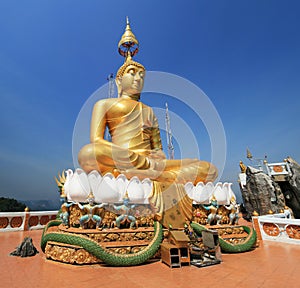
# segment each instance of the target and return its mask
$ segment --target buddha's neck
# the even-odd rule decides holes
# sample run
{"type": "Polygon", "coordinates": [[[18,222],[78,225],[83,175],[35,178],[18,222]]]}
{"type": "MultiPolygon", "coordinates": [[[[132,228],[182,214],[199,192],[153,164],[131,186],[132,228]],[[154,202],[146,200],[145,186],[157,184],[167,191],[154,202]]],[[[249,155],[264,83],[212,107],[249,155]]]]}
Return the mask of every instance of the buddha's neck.
{"type": "Polygon", "coordinates": [[[123,93],[119,96],[121,98],[135,100],[135,101],[139,101],[140,99],[140,94],[136,94],[132,95],[131,93],[131,95],[123,93]]]}

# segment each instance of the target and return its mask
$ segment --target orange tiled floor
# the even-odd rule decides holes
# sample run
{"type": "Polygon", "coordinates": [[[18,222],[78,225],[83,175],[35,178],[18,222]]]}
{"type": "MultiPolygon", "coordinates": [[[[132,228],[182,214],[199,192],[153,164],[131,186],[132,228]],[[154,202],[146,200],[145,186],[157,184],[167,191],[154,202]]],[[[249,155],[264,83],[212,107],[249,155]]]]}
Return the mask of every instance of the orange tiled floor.
{"type": "Polygon", "coordinates": [[[236,287],[300,287],[299,281],[300,271],[300,245],[269,242],[261,243],[260,247],[253,251],[241,254],[223,254],[223,262],[218,265],[202,268],[191,267],[175,268],[171,269],[159,262],[133,267],[119,268],[96,265],[88,266],[74,266],[46,260],[44,255],[40,250],[39,244],[42,231],[0,233],[0,286],[9,288],[20,287],[25,288],[30,287],[34,288],[45,287],[70,287],[74,288],[79,287],[104,287],[140,288],[153,287],[157,288],[162,287],[168,288],[185,287],[236,287]],[[33,242],[40,252],[37,256],[26,258],[15,257],[7,255],[20,244],[25,236],[33,237],[33,242]]]}

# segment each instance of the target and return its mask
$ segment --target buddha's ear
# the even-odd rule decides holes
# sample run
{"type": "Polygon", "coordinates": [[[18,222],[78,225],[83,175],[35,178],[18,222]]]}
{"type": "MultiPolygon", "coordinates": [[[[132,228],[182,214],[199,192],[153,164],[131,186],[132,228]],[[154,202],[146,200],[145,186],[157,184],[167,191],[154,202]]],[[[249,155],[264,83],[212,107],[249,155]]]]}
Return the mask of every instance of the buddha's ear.
{"type": "Polygon", "coordinates": [[[115,81],[118,91],[118,92],[119,97],[122,90],[121,88],[122,88],[121,84],[122,76],[117,76],[119,77],[116,77],[115,81]]]}
{"type": "Polygon", "coordinates": [[[117,86],[121,85],[122,76],[117,76],[115,80],[117,86]]]}

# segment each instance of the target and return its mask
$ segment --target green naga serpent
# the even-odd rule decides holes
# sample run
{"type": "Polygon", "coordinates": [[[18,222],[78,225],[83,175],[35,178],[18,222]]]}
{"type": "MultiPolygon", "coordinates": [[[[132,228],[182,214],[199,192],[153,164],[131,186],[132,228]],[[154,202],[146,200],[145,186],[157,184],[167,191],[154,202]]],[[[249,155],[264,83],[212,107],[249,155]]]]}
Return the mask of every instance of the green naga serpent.
{"type": "MultiPolygon", "coordinates": [[[[114,253],[106,249],[96,242],[87,237],[80,235],[73,235],[56,232],[48,232],[49,228],[60,225],[63,222],[59,220],[53,220],[47,224],[47,225],[44,229],[41,241],[41,247],[44,253],[48,241],[53,241],[67,244],[80,246],[93,255],[107,264],[114,266],[132,266],[142,264],[154,256],[157,252],[163,239],[163,231],[162,226],[158,221],[154,222],[154,236],[152,240],[146,248],[136,253],[128,254],[120,254],[114,253]]],[[[255,230],[246,226],[242,226],[248,235],[244,243],[238,244],[232,244],[219,237],[219,241],[222,252],[231,253],[239,253],[251,250],[256,242],[256,234],[255,230]]],[[[191,226],[197,235],[199,235],[208,228],[192,221],[191,226]]]]}
{"type": "MultiPolygon", "coordinates": [[[[232,244],[219,237],[219,244],[221,248],[222,252],[229,253],[238,253],[245,252],[251,250],[254,246],[257,240],[257,235],[255,230],[254,229],[247,226],[242,226],[244,230],[248,235],[244,242],[239,244],[232,244]]],[[[197,235],[201,235],[202,231],[207,230],[207,228],[206,227],[195,222],[192,222],[191,225],[192,228],[197,235]]]]}
{"type": "Polygon", "coordinates": [[[138,265],[143,263],[154,256],[160,247],[163,237],[163,231],[162,226],[158,221],[154,222],[154,236],[152,240],[146,248],[136,253],[128,254],[119,254],[111,252],[100,245],[96,242],[85,236],[79,235],[73,235],[65,233],[53,232],[48,231],[50,227],[58,226],[63,222],[59,220],[53,220],[47,224],[47,225],[44,229],[43,234],[41,240],[41,248],[44,253],[48,241],[53,241],[61,243],[80,246],[88,252],[93,255],[107,264],[114,266],[129,266],[138,265]]]}

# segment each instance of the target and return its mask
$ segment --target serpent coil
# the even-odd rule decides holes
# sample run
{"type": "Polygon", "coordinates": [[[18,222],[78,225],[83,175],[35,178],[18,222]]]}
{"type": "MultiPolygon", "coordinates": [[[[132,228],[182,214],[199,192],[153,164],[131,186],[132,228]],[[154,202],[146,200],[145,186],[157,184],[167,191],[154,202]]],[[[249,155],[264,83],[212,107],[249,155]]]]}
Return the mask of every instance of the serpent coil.
{"type": "Polygon", "coordinates": [[[120,254],[114,253],[108,250],[101,246],[95,241],[85,236],[81,235],[72,235],[68,233],[50,232],[46,232],[50,227],[57,226],[61,224],[61,220],[54,220],[50,221],[44,229],[41,240],[41,248],[44,253],[48,241],[53,241],[67,244],[80,246],[88,252],[93,255],[107,264],[114,266],[129,266],[138,265],[143,263],[153,257],[158,250],[162,241],[163,235],[163,231],[162,226],[158,221],[154,222],[154,237],[146,248],[136,253],[128,254],[120,254]]]}
{"type": "MultiPolygon", "coordinates": [[[[219,237],[219,242],[222,252],[231,253],[238,253],[245,252],[251,250],[256,242],[257,238],[256,232],[254,229],[247,226],[242,226],[248,235],[244,242],[239,244],[232,244],[219,237]]],[[[201,235],[202,231],[207,230],[207,228],[206,227],[195,222],[191,222],[191,226],[197,235],[201,235]]]]}

